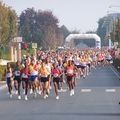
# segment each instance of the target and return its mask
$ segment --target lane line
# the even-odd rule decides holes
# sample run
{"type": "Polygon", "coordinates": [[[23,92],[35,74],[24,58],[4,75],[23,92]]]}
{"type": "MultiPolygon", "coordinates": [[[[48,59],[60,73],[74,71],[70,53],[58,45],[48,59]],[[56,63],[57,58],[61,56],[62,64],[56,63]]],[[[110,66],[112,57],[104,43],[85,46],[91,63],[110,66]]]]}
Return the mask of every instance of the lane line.
{"type": "Polygon", "coordinates": [[[104,91],[109,92],[116,92],[116,89],[107,89],[104,91]]]}
{"type": "Polygon", "coordinates": [[[81,92],[91,92],[93,90],[89,89],[81,89],[81,92]]]}

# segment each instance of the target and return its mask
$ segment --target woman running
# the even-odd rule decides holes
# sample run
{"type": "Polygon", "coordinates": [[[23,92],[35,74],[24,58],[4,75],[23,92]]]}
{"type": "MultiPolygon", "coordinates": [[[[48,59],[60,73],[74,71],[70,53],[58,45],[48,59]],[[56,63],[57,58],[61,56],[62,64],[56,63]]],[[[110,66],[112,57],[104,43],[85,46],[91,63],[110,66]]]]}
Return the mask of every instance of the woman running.
{"type": "Polygon", "coordinates": [[[9,62],[8,64],[7,62],[7,68],[5,70],[6,80],[8,88],[8,91],[10,95],[10,98],[12,98],[12,79],[11,81],[12,77],[12,69],[9,62]]]}
{"type": "Polygon", "coordinates": [[[16,65],[14,71],[14,84],[16,91],[17,89],[18,97],[19,101],[21,98],[20,93],[21,79],[21,72],[20,68],[21,70],[20,66],[20,62],[18,61],[17,60],[16,65]]]}
{"type": "Polygon", "coordinates": [[[26,60],[24,66],[21,70],[21,75],[22,73],[21,77],[24,85],[25,93],[25,100],[28,100],[27,94],[28,92],[29,78],[29,70],[27,61],[26,60]]]}
{"type": "Polygon", "coordinates": [[[31,85],[33,92],[34,97],[36,97],[37,93],[36,95],[36,90],[38,79],[38,65],[37,65],[35,60],[33,59],[29,69],[30,71],[30,77],[31,85]]]}
{"type": "Polygon", "coordinates": [[[49,71],[45,64],[45,61],[42,61],[41,67],[39,71],[40,72],[41,80],[43,91],[42,92],[44,93],[42,93],[44,97],[45,100],[48,96],[47,91],[48,93],[49,80],[49,76],[48,78],[49,72],[49,71]]]}
{"type": "Polygon", "coordinates": [[[67,77],[67,81],[70,92],[70,96],[73,96],[74,94],[74,83],[73,85],[74,80],[73,82],[74,78],[73,80],[74,74],[74,65],[73,67],[72,63],[70,59],[68,62],[68,64],[66,68],[66,72],[65,72],[67,77]]]}
{"type": "Polygon", "coordinates": [[[56,99],[58,100],[59,99],[58,90],[60,87],[59,88],[60,83],[59,85],[60,81],[61,77],[60,78],[61,74],[61,73],[59,69],[55,63],[54,62],[53,67],[52,73],[54,86],[56,95],[56,99]]]}

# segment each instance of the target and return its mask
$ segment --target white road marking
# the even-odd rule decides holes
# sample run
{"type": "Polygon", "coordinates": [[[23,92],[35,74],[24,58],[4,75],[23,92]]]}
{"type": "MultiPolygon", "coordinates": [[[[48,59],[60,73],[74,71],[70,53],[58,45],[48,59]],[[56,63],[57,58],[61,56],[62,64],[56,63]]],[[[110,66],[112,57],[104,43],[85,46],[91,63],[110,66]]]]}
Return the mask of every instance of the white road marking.
{"type": "Polygon", "coordinates": [[[91,92],[93,90],[89,89],[81,89],[81,92],[91,92]]]}
{"type": "Polygon", "coordinates": [[[61,89],[63,90],[58,90],[58,92],[67,92],[67,89],[61,89]]]}
{"type": "Polygon", "coordinates": [[[116,92],[116,89],[107,89],[104,91],[109,92],[116,92]]]}

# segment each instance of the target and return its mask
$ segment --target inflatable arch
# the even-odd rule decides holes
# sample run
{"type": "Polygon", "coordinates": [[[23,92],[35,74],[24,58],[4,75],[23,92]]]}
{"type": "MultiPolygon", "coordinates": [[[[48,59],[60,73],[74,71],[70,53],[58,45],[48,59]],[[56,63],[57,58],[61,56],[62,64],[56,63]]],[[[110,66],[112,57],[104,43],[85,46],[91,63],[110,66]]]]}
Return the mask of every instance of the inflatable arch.
{"type": "Polygon", "coordinates": [[[100,37],[96,34],[70,34],[70,35],[66,37],[65,42],[66,47],[68,42],[69,44],[71,40],[76,39],[95,39],[95,47],[101,49],[101,41],[100,37]]]}

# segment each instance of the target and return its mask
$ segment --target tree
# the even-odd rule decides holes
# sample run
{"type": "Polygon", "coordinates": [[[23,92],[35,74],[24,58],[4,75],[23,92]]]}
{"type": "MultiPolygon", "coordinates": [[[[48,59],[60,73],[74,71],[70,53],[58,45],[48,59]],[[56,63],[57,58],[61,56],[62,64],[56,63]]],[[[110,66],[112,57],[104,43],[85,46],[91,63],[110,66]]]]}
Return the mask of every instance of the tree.
{"type": "Polygon", "coordinates": [[[0,2],[0,44],[4,44],[4,45],[11,41],[16,35],[17,31],[17,15],[15,11],[11,8],[7,6],[2,2],[0,2]]]}
{"type": "Polygon", "coordinates": [[[97,33],[101,38],[101,40],[102,46],[107,45],[108,45],[108,37],[110,33],[111,35],[111,37],[114,42],[115,39],[115,32],[111,32],[112,28],[111,27],[112,25],[114,29],[115,28],[114,23],[115,25],[114,20],[118,19],[116,18],[120,16],[120,14],[118,13],[112,13],[108,15],[103,17],[104,18],[100,18],[98,22],[98,26],[97,33]]]}
{"type": "Polygon", "coordinates": [[[106,43],[105,38],[107,30],[107,26],[105,25],[108,25],[104,23],[107,21],[107,17],[102,17],[104,18],[99,19],[98,24],[97,34],[100,36],[101,40],[101,44],[103,47],[106,43]]]}
{"type": "Polygon", "coordinates": [[[63,33],[64,39],[70,34],[70,32],[65,25],[62,25],[60,28],[61,32],[63,33]]]}
{"type": "Polygon", "coordinates": [[[38,46],[43,48],[44,49],[50,49],[48,48],[52,49],[56,48],[56,47],[59,43],[60,42],[62,41],[60,40],[58,40],[57,37],[59,27],[58,26],[58,20],[53,14],[51,11],[43,11],[41,10],[35,11],[34,8],[29,8],[25,10],[21,13],[20,18],[20,28],[21,34],[23,38],[24,41],[27,42],[34,42],[38,43],[38,46]]]}
{"type": "Polygon", "coordinates": [[[113,24],[114,26],[111,32],[110,36],[113,42],[118,42],[120,48],[120,18],[119,16],[113,24]]]}

